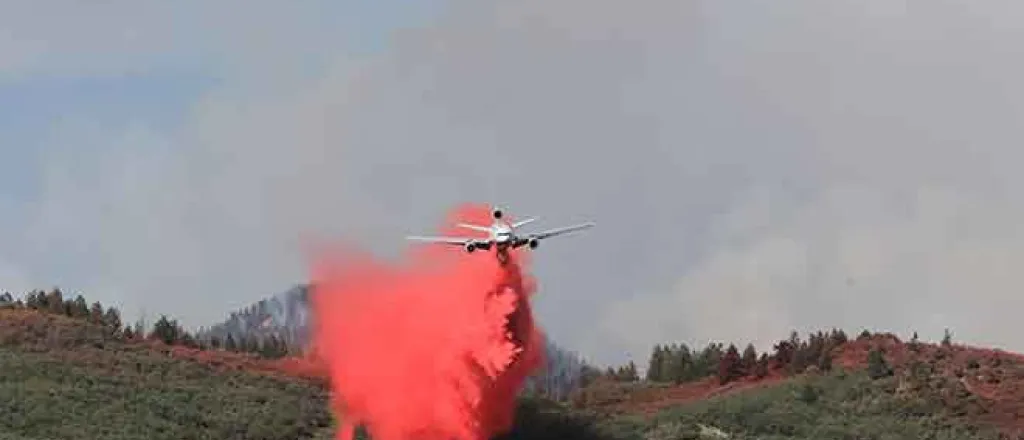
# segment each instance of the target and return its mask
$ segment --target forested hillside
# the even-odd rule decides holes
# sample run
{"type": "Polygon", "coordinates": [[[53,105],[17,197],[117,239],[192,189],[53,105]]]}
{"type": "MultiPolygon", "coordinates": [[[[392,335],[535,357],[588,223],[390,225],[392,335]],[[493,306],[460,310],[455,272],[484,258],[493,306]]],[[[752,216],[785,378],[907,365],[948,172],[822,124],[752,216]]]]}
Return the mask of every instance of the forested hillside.
{"type": "MultiPolygon", "coordinates": [[[[949,331],[940,343],[924,343],[914,335],[906,342],[892,334],[861,332],[855,339],[837,329],[801,336],[795,333],[759,354],[753,347],[713,342],[698,350],[679,343],[653,346],[643,378],[633,363],[609,369],[579,365],[577,386],[567,393],[538,393],[521,401],[515,430],[502,438],[644,440],[715,438],[754,439],[886,438],[899,439],[981,439],[1018,438],[1024,425],[1024,362],[1019,355],[956,345],[949,331]]],[[[326,408],[325,378],[303,360],[281,357],[289,351],[282,337],[275,352],[267,341],[241,337],[234,351],[217,338],[197,338],[164,316],[148,328],[121,323],[119,311],[77,296],[67,299],[58,290],[30,293],[23,298],[0,295],[0,434],[5,438],[35,439],[254,438],[271,439],[332,438],[334,422],[326,408]]]]}

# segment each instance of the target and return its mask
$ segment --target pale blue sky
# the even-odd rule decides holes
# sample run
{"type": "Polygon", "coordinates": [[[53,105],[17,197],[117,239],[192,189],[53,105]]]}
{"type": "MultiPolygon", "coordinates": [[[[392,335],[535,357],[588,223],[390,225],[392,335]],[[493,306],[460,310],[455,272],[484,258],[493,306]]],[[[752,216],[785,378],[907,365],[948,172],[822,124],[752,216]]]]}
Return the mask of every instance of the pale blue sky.
{"type": "MultiPolygon", "coordinates": [[[[9,76],[15,79],[0,82],[0,134],[1,145],[0,182],[4,199],[25,202],[36,196],[39,189],[39,152],[53,146],[49,141],[52,129],[64,119],[85,119],[93,123],[110,126],[140,124],[154,130],[172,132],[180,129],[187,112],[210,89],[232,79],[219,63],[203,62],[223,47],[217,44],[205,47],[203,39],[191,39],[173,51],[139,49],[145,54],[107,52],[100,46],[102,39],[93,48],[86,42],[61,46],[77,36],[60,34],[64,31],[52,23],[51,14],[70,14],[78,8],[87,11],[88,6],[64,4],[72,10],[59,7],[59,2],[29,4],[25,2],[12,8],[16,12],[0,19],[0,23],[16,30],[30,25],[39,27],[24,38],[16,32],[1,36],[0,55],[5,47],[42,45],[47,48],[34,48],[42,66],[19,71],[16,67],[6,72],[0,61],[0,77],[9,76]],[[123,58],[115,63],[130,66],[127,70],[92,73],[78,70],[74,60],[88,57],[123,58]]],[[[356,55],[372,54],[384,48],[395,31],[404,27],[422,25],[441,7],[441,0],[415,1],[381,0],[370,2],[324,0],[304,3],[296,21],[283,20],[285,26],[297,24],[318,30],[321,39],[308,47],[303,58],[313,70],[339,54],[356,55]],[[315,48],[330,48],[330,52],[318,52],[315,48]]],[[[145,20],[160,17],[174,17],[172,30],[175,37],[189,34],[188,28],[199,24],[206,9],[201,2],[174,2],[139,15],[140,21],[124,28],[140,29],[144,40],[147,27],[145,20]]],[[[245,15],[248,9],[223,7],[228,13],[222,22],[208,22],[199,30],[202,35],[230,34],[234,32],[231,14],[245,15]]],[[[147,6],[135,6],[122,16],[95,22],[95,27],[131,23],[134,18],[129,11],[147,6]]],[[[259,31],[285,40],[290,29],[269,27],[259,31]]],[[[276,2],[262,2],[259,8],[265,13],[281,9],[276,2]]],[[[85,17],[76,29],[87,32],[96,30],[85,17]]],[[[299,52],[311,41],[301,41],[293,48],[299,52]]],[[[161,35],[149,35],[155,41],[169,37],[161,35]]],[[[104,148],[101,143],[91,148],[104,148]]]]}
{"type": "MultiPolygon", "coordinates": [[[[96,281],[91,260],[104,250],[95,248],[96,241],[85,237],[96,232],[71,226],[70,233],[32,227],[45,215],[52,167],[86,187],[101,177],[95,163],[77,162],[79,158],[115,158],[129,151],[145,156],[147,148],[171,153],[189,148],[180,138],[197,106],[214,93],[246,94],[266,83],[276,83],[275,73],[315,77],[337,59],[373,56],[388,46],[396,31],[427,24],[443,4],[440,0],[406,2],[385,0],[372,2],[326,1],[305,2],[299,7],[285,7],[279,2],[223,2],[211,7],[207,2],[112,2],[90,6],[75,2],[23,3],[6,5],[0,28],[0,84],[0,204],[4,209],[4,247],[0,249],[0,260],[10,268],[0,272],[4,288],[13,290],[59,285],[72,290],[88,290],[96,281]],[[159,142],[138,142],[127,146],[116,140],[124,130],[141,130],[163,139],[159,142]],[[44,242],[58,247],[34,246],[33,229],[42,232],[44,242]],[[61,244],[62,234],[76,235],[74,241],[61,244]]],[[[90,296],[124,305],[129,316],[144,310],[160,309],[133,295],[91,291],[90,296]]],[[[287,287],[280,283],[247,295],[236,292],[234,306],[287,287]]],[[[194,319],[182,318],[193,324],[202,323],[227,310],[194,319]]],[[[81,194],[86,200],[99,194],[81,194]]]]}
{"type": "Polygon", "coordinates": [[[523,215],[538,216],[537,228],[593,219],[598,225],[585,233],[551,240],[534,253],[539,322],[559,341],[600,362],[644,361],[655,342],[721,340],[767,344],[791,331],[840,326],[854,333],[864,326],[937,339],[950,326],[958,339],[1024,350],[1018,261],[1024,258],[1024,148],[1024,63],[1014,55],[1024,43],[1024,3],[941,0],[908,4],[886,0],[789,0],[774,2],[569,0],[374,2],[54,0],[5,2],[0,24],[0,289],[59,286],[120,306],[130,318],[143,311],[170,313],[189,325],[202,325],[305,278],[304,246],[327,237],[350,239],[386,256],[402,249],[405,234],[428,232],[452,204],[467,201],[498,202],[523,215]]]}

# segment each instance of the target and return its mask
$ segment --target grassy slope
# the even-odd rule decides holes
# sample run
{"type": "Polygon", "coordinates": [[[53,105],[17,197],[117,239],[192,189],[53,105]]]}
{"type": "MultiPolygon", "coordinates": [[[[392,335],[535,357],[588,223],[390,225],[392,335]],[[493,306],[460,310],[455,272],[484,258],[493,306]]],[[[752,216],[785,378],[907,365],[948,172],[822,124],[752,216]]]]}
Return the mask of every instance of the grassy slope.
{"type": "Polygon", "coordinates": [[[124,343],[105,338],[101,329],[77,320],[25,311],[1,311],[0,319],[0,433],[12,438],[49,439],[290,439],[318,437],[330,438],[330,418],[326,411],[326,394],[315,383],[233,369],[228,357],[202,362],[181,357],[146,343],[124,343]]]}
{"type": "Polygon", "coordinates": [[[897,395],[895,391],[898,380],[893,377],[873,381],[863,371],[851,373],[835,372],[827,375],[803,377],[759,390],[710,399],[660,411],[652,417],[621,417],[603,425],[616,439],[672,439],[699,438],[702,431],[710,438],[715,430],[727,433],[734,439],[881,439],[997,439],[997,434],[992,427],[979,428],[954,417],[934,402],[922,401],[897,395]]]}
{"type": "Polygon", "coordinates": [[[1020,356],[1003,352],[959,346],[943,347],[931,344],[907,345],[891,335],[877,335],[870,338],[852,341],[837,349],[837,370],[826,374],[809,374],[787,380],[774,375],[761,382],[748,381],[722,386],[711,380],[680,386],[663,386],[611,384],[604,393],[591,392],[592,403],[586,406],[613,439],[661,439],[698,438],[703,426],[705,438],[714,438],[714,429],[719,429],[735,438],[788,439],[850,438],[885,439],[997,439],[1001,433],[1019,434],[1024,426],[1024,365],[1020,356]],[[868,351],[875,346],[881,348],[894,372],[892,376],[871,380],[864,369],[868,351]]]}
{"type": "MultiPolygon", "coordinates": [[[[612,404],[598,402],[574,409],[536,401],[524,402],[519,410],[517,428],[502,439],[668,439],[712,437],[717,428],[738,438],[801,439],[819,438],[968,439],[996,438],[993,427],[1011,428],[1020,419],[1018,386],[1024,370],[1016,356],[959,348],[944,350],[928,345],[913,352],[897,342],[885,338],[852,342],[841,349],[837,361],[850,372],[741,383],[723,387],[708,381],[677,387],[614,385],[612,404]],[[885,346],[890,363],[897,367],[895,376],[872,381],[861,370],[869,346],[885,346]]],[[[146,343],[125,343],[105,337],[99,328],[68,318],[25,311],[0,310],[0,439],[225,439],[248,438],[267,439],[332,438],[324,388],[313,381],[282,374],[282,365],[229,353],[198,352],[146,343]]]]}

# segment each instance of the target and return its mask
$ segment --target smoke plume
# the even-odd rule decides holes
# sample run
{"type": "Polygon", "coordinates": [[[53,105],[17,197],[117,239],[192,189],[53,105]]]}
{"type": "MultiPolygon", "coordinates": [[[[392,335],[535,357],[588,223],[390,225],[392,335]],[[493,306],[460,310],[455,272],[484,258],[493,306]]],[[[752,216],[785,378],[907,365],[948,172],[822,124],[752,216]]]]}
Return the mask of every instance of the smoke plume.
{"type": "MultiPolygon", "coordinates": [[[[535,288],[532,279],[524,273],[524,256],[513,251],[508,265],[500,266],[491,251],[467,255],[462,248],[430,245],[412,248],[400,263],[388,263],[346,246],[319,252],[314,260],[311,297],[313,306],[315,351],[329,370],[332,392],[332,407],[342,424],[337,438],[349,440],[356,424],[364,424],[376,440],[425,439],[485,439],[511,427],[515,398],[526,377],[542,363],[543,349],[541,336],[534,324],[529,300],[535,288]]],[[[485,206],[467,205],[453,211],[441,232],[468,236],[475,231],[453,229],[454,222],[490,223],[489,212],[485,206]]]]}

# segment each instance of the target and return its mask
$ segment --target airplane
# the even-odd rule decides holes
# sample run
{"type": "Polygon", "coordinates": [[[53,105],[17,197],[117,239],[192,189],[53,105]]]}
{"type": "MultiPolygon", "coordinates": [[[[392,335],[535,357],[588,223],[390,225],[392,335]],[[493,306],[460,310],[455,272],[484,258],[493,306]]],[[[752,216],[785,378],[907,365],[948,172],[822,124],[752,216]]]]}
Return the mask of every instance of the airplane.
{"type": "Polygon", "coordinates": [[[487,250],[494,246],[499,263],[503,265],[508,261],[508,250],[528,245],[530,249],[536,249],[539,245],[540,240],[567,233],[592,227],[594,223],[590,222],[533,233],[519,234],[517,229],[536,220],[536,218],[528,218],[511,223],[503,219],[504,215],[502,209],[495,207],[491,213],[494,220],[490,226],[485,226],[463,223],[459,223],[455,226],[488,233],[488,238],[482,239],[462,237],[440,237],[408,236],[407,239],[452,245],[462,246],[468,254],[478,249],[487,250]]]}

